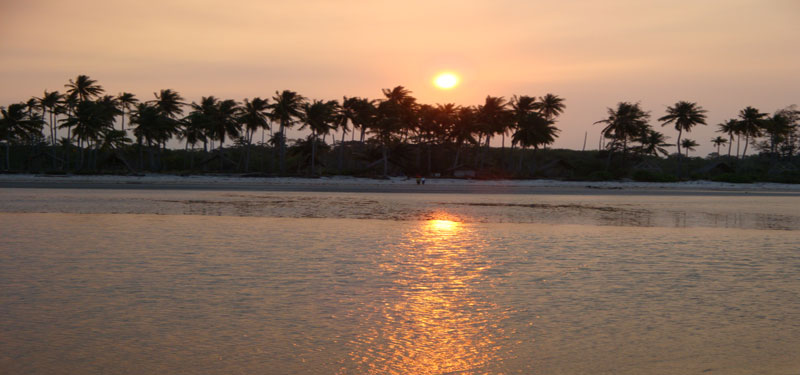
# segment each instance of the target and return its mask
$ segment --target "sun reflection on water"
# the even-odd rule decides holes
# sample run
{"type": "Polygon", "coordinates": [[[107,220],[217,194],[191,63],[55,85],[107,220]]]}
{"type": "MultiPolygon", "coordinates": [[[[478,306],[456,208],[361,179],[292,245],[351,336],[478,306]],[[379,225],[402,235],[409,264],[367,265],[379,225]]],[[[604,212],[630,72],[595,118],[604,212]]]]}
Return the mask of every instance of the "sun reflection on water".
{"type": "Polygon", "coordinates": [[[385,250],[385,261],[381,266],[385,275],[392,278],[392,284],[382,301],[376,301],[374,315],[378,317],[356,341],[350,355],[354,368],[342,369],[342,373],[399,374],[432,374],[486,372],[489,366],[498,366],[500,345],[496,342],[504,334],[497,324],[506,317],[491,300],[486,272],[491,266],[484,253],[485,243],[469,226],[450,220],[429,220],[420,223],[406,233],[403,243],[385,250]]]}

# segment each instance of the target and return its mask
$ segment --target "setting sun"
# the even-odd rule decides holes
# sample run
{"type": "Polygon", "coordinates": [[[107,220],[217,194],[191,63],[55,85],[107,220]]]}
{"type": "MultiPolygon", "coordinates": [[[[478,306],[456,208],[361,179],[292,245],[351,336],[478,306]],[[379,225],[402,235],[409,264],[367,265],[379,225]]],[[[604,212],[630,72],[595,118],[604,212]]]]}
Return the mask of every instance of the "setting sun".
{"type": "Polygon", "coordinates": [[[456,86],[459,82],[459,77],[452,73],[442,73],[438,75],[434,78],[434,83],[438,88],[445,89],[450,89],[456,86]]]}

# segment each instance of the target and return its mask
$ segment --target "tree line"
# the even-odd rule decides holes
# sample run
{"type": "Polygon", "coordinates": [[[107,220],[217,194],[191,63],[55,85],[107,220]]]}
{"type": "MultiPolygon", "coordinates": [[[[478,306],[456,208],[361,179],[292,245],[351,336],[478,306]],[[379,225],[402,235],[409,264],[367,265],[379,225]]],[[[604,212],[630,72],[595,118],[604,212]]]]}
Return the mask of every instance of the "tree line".
{"type": "MultiPolygon", "coordinates": [[[[270,98],[257,97],[238,101],[207,96],[189,104],[177,91],[166,89],[156,92],[151,100],[143,100],[128,92],[108,96],[102,86],[84,74],[65,84],[65,93],[45,90],[42,96],[1,108],[0,140],[5,146],[4,170],[11,170],[11,148],[28,150],[27,157],[46,158],[49,171],[99,171],[111,159],[131,170],[165,171],[163,156],[181,151],[167,149],[167,142],[177,139],[183,143],[181,169],[290,174],[313,175],[350,170],[374,170],[376,174],[408,173],[448,175],[459,169],[492,170],[503,176],[535,177],[538,151],[553,144],[560,130],[555,125],[566,108],[564,99],[552,93],[541,96],[514,95],[509,99],[488,95],[482,105],[421,104],[402,86],[382,90],[383,98],[343,97],[341,101],[309,99],[291,90],[278,91],[270,98]],[[308,132],[306,137],[292,141],[285,135],[291,127],[308,132]],[[499,136],[501,148],[489,146],[499,136]],[[252,160],[259,159],[260,167],[253,166],[252,160]]],[[[650,113],[641,109],[640,103],[620,102],[595,124],[602,125],[600,143],[594,157],[605,159],[605,171],[628,171],[633,161],[664,157],[677,159],[676,173],[679,179],[684,172],[681,163],[699,143],[685,137],[696,125],[706,125],[706,110],[696,103],[680,101],[667,108],[665,115],[658,118],[662,126],[673,126],[677,133],[677,154],[669,153],[668,137],[650,125],[650,113]]],[[[774,160],[793,158],[799,146],[798,125],[800,113],[795,107],[784,108],[771,115],[747,106],[735,118],[718,125],[722,135],[711,140],[720,158],[720,147],[728,145],[727,159],[732,159],[733,142],[737,144],[735,160],[745,158],[750,144],[774,160]]]]}

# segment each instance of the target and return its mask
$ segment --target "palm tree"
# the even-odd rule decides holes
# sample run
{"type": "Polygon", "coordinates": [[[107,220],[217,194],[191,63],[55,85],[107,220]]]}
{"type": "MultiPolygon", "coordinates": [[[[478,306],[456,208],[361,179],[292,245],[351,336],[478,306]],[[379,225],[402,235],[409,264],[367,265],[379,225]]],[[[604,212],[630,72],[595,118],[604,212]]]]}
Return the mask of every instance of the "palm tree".
{"type": "Polygon", "coordinates": [[[335,127],[342,130],[342,137],[339,145],[338,170],[341,171],[343,167],[344,153],[344,147],[345,137],[348,130],[348,121],[352,126],[352,130],[353,138],[355,135],[355,128],[360,126],[363,130],[363,124],[359,124],[359,118],[358,114],[360,102],[364,100],[356,97],[349,98],[345,96],[342,101],[342,103],[336,115],[335,127]]]}
{"type": "Polygon", "coordinates": [[[247,154],[245,160],[245,172],[249,172],[249,165],[253,136],[258,129],[269,130],[268,113],[268,100],[262,99],[260,97],[256,97],[251,101],[245,98],[242,108],[242,114],[240,119],[246,129],[245,138],[247,145],[247,154]]]}
{"type": "Polygon", "coordinates": [[[369,119],[368,127],[376,136],[382,147],[383,173],[384,177],[388,176],[388,160],[389,146],[396,141],[396,136],[406,131],[403,121],[403,106],[395,100],[389,99],[380,102],[375,111],[375,115],[369,119]]]}
{"type": "Polygon", "coordinates": [[[170,89],[163,89],[157,93],[153,93],[156,99],[150,102],[155,104],[162,114],[170,118],[175,119],[183,113],[184,98],[177,92],[170,89]]]}
{"type": "Polygon", "coordinates": [[[761,129],[768,114],[759,112],[759,110],[753,107],[749,106],[740,111],[738,125],[739,130],[745,137],[745,146],[742,155],[743,159],[746,155],[747,148],[751,137],[757,137],[761,135],[761,129]]]}
{"type": "Polygon", "coordinates": [[[682,140],[681,145],[686,151],[686,157],[688,158],[689,151],[693,151],[695,150],[694,146],[695,147],[699,145],[693,140],[687,138],[687,139],[682,140]]]}
{"type": "Polygon", "coordinates": [[[641,145],[641,152],[645,155],[652,155],[656,157],[660,155],[666,156],[670,154],[665,148],[673,145],[666,143],[666,136],[660,132],[650,129],[649,129],[641,135],[638,140],[641,145]]]}
{"type": "Polygon", "coordinates": [[[609,151],[607,166],[609,166],[613,150],[621,146],[623,151],[622,164],[623,168],[627,152],[627,143],[629,139],[635,139],[650,128],[648,124],[649,116],[649,112],[644,111],[640,108],[639,103],[620,102],[616,109],[607,108],[608,118],[595,122],[596,123],[606,124],[602,131],[603,136],[607,138],[612,138],[613,142],[608,145],[609,151]]]}
{"type": "Polygon", "coordinates": [[[282,92],[276,92],[273,98],[273,104],[269,105],[272,117],[279,122],[280,126],[279,135],[280,133],[280,141],[279,164],[281,173],[285,173],[286,136],[285,135],[286,128],[291,127],[302,115],[302,106],[306,99],[294,91],[286,90],[282,92]]]}
{"type": "Polygon", "coordinates": [[[387,101],[392,102],[394,107],[395,107],[397,119],[400,121],[401,127],[398,131],[402,135],[404,139],[408,137],[409,132],[416,128],[418,125],[417,110],[418,106],[415,98],[409,94],[412,92],[402,86],[397,86],[392,89],[381,89],[387,101]]]}
{"type": "Polygon", "coordinates": [[[80,156],[78,168],[82,168],[84,163],[84,143],[89,147],[93,148],[96,156],[96,149],[101,141],[104,133],[108,129],[113,129],[114,118],[121,113],[112,97],[108,96],[98,101],[94,101],[88,100],[79,102],[73,113],[66,119],[62,121],[64,123],[59,127],[75,127],[72,136],[77,138],[80,149],[80,156]]]}
{"type": "Polygon", "coordinates": [[[728,143],[728,140],[720,136],[716,136],[718,137],[712,139],[711,141],[717,148],[717,155],[720,156],[720,149],[721,145],[728,143]]]}
{"type": "MultiPolygon", "coordinates": [[[[729,139],[728,146],[729,144],[728,157],[732,156],[731,155],[732,147],[735,133],[736,135],[738,130],[738,125],[736,119],[730,119],[725,122],[716,125],[720,128],[716,132],[726,133],[729,137],[729,139]]],[[[738,149],[737,151],[737,158],[738,156],[738,149]]]]}
{"type": "Polygon", "coordinates": [[[540,107],[540,103],[537,103],[535,97],[524,95],[520,96],[514,95],[509,103],[512,118],[513,118],[516,123],[520,123],[531,113],[535,111],[540,107]]]}
{"type": "Polygon", "coordinates": [[[142,152],[141,145],[143,141],[147,143],[150,160],[150,170],[155,169],[155,164],[152,149],[153,144],[159,145],[169,140],[172,136],[178,132],[180,122],[168,116],[158,105],[151,103],[145,102],[137,104],[131,116],[130,123],[136,127],[133,132],[137,139],[137,142],[140,146],[140,166],[141,164],[142,152]]]}
{"type": "MultiPolygon", "coordinates": [[[[706,125],[706,110],[694,102],[680,101],[674,105],[666,108],[667,114],[657,120],[662,121],[662,127],[674,123],[676,129],[679,133],[676,143],[679,156],[681,153],[680,148],[682,144],[681,137],[683,131],[690,132],[692,127],[698,124],[706,125]]],[[[681,161],[679,157],[678,162],[678,175],[680,178],[681,170],[681,161]]]]}
{"type": "Polygon", "coordinates": [[[42,97],[40,99],[40,105],[42,106],[43,112],[49,111],[49,118],[48,125],[49,123],[51,142],[54,147],[56,143],[56,135],[55,128],[56,116],[58,111],[59,105],[62,99],[62,95],[57,91],[49,92],[45,90],[42,97]]]}
{"type": "Polygon", "coordinates": [[[67,95],[74,96],[81,102],[97,97],[105,91],[100,85],[98,85],[96,80],[91,79],[85,75],[79,75],[74,81],[70,79],[68,84],[64,85],[67,89],[67,95]]]}
{"type": "MultiPolygon", "coordinates": [[[[485,145],[484,158],[490,147],[490,143],[491,139],[494,134],[505,134],[511,122],[511,113],[506,109],[507,103],[503,97],[497,97],[487,96],[483,105],[478,107],[478,119],[483,135],[485,135],[485,145]]],[[[484,159],[482,156],[481,165],[484,159]]]]}
{"type": "Polygon", "coordinates": [[[478,133],[477,124],[477,110],[473,107],[460,107],[456,110],[455,121],[449,136],[457,146],[452,169],[455,170],[459,165],[459,158],[462,147],[464,143],[474,144],[478,143],[474,135],[478,133]]]}
{"type": "Polygon", "coordinates": [[[667,114],[657,120],[662,121],[662,126],[674,123],[675,129],[679,132],[677,140],[678,152],[680,155],[681,137],[683,131],[690,132],[692,127],[699,124],[706,125],[706,116],[705,114],[707,111],[693,102],[679,101],[674,105],[667,108],[667,114]]]}
{"type": "Polygon", "coordinates": [[[41,133],[44,123],[40,118],[29,116],[26,111],[27,105],[22,103],[10,104],[7,109],[0,107],[0,115],[3,115],[0,119],[0,141],[4,141],[6,148],[5,167],[6,171],[10,169],[10,144],[20,142],[29,142],[41,137],[41,133]]]}
{"type": "Polygon", "coordinates": [[[124,92],[117,95],[117,101],[120,106],[123,113],[122,114],[121,130],[125,132],[125,121],[126,111],[128,116],[130,116],[130,111],[132,106],[136,105],[139,101],[132,93],[124,92]]]}
{"type": "Polygon", "coordinates": [[[315,100],[311,103],[303,103],[303,110],[301,118],[304,123],[300,129],[304,129],[305,127],[309,127],[311,131],[311,139],[312,143],[311,148],[311,175],[315,175],[315,164],[318,136],[320,134],[327,134],[333,128],[339,106],[338,102],[333,100],[325,102],[319,100],[315,100]]]}
{"type": "Polygon", "coordinates": [[[548,119],[537,113],[529,113],[518,125],[516,132],[512,136],[512,141],[521,145],[522,151],[520,155],[519,170],[522,171],[524,152],[525,148],[530,147],[534,147],[534,158],[539,146],[544,146],[553,143],[559,131],[553,124],[553,121],[548,119]]]}
{"type": "Polygon", "coordinates": [[[202,97],[200,104],[192,103],[193,110],[187,117],[185,123],[191,126],[194,132],[201,128],[204,133],[203,140],[211,139],[220,141],[217,149],[221,167],[224,166],[223,144],[228,136],[233,137],[238,137],[241,130],[241,125],[239,113],[240,108],[234,100],[219,100],[213,96],[202,97]]]}
{"type": "Polygon", "coordinates": [[[564,103],[564,99],[559,97],[556,95],[549,93],[544,96],[539,98],[541,99],[537,104],[536,102],[539,113],[543,115],[545,119],[552,121],[563,112],[566,107],[564,103]]]}

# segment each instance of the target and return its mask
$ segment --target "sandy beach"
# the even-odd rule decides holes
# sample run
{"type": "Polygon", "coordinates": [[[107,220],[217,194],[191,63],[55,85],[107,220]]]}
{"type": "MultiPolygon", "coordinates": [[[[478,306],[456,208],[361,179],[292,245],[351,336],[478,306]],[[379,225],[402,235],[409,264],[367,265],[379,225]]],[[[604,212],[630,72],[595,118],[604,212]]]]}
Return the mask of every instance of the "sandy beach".
{"type": "Polygon", "coordinates": [[[661,195],[800,195],[800,185],[768,183],[739,184],[705,181],[692,181],[673,183],[658,183],[627,181],[603,181],[511,180],[428,179],[424,185],[417,185],[415,179],[403,177],[384,179],[357,178],[340,176],[316,178],[215,176],[202,175],[184,176],[157,174],[137,176],[97,175],[92,176],[78,175],[59,175],[8,174],[0,176],[0,188],[118,189],[183,190],[279,191],[394,193],[521,194],[584,194],[661,195]]]}

